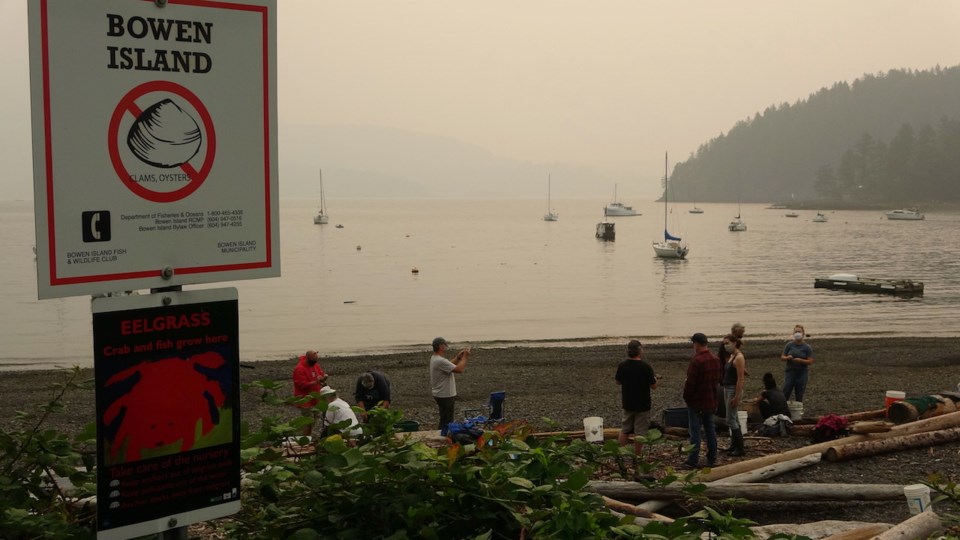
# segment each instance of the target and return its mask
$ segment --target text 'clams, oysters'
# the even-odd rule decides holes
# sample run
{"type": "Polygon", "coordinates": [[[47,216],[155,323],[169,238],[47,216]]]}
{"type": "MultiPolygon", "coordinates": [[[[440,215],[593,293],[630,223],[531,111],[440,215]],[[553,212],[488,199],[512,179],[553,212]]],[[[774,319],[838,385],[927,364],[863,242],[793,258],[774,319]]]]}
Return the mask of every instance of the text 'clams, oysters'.
{"type": "Polygon", "coordinates": [[[170,99],[165,99],[144,110],[130,128],[127,138],[128,147],[141,161],[157,167],[166,168],[178,167],[193,158],[199,150],[202,140],[202,133],[195,119],[170,99]]]}

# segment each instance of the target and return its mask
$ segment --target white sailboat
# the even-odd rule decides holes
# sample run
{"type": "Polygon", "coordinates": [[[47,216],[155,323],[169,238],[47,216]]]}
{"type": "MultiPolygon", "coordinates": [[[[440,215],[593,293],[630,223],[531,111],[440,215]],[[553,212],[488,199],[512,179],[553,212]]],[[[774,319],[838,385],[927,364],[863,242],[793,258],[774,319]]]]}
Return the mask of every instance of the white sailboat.
{"type": "Polygon", "coordinates": [[[814,218],[812,218],[812,222],[820,223],[827,222],[828,220],[827,216],[826,216],[822,213],[819,210],[814,218]]]}
{"type": "Polygon", "coordinates": [[[665,152],[664,202],[664,226],[663,233],[664,237],[663,241],[653,241],[653,247],[657,257],[669,259],[684,259],[689,252],[688,246],[682,242],[682,238],[671,235],[668,231],[667,223],[667,219],[669,212],[669,201],[668,156],[665,152]]]}
{"type": "Polygon", "coordinates": [[[326,211],[322,178],[322,168],[320,171],[320,208],[317,215],[314,218],[314,224],[322,225],[329,223],[329,216],[326,211]]]}
{"type": "Polygon", "coordinates": [[[547,213],[543,216],[543,220],[550,222],[558,221],[559,216],[551,208],[551,178],[548,174],[548,190],[547,209],[547,213]]]}
{"type": "Polygon", "coordinates": [[[746,231],[747,227],[746,223],[742,221],[741,217],[740,206],[740,202],[738,198],[738,213],[736,217],[730,222],[728,226],[728,230],[732,232],[739,232],[746,231]]]}

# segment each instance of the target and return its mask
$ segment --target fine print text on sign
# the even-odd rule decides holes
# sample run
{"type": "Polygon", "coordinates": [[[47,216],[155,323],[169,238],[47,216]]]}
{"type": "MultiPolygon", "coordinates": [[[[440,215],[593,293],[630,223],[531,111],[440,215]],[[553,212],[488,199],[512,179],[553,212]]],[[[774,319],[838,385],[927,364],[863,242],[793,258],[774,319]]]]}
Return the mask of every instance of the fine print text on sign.
{"type": "Polygon", "coordinates": [[[40,0],[30,3],[31,77],[39,297],[46,298],[279,276],[279,259],[276,100],[276,0],[243,0],[226,3],[206,0],[170,0],[162,6],[152,2],[40,0]]]}

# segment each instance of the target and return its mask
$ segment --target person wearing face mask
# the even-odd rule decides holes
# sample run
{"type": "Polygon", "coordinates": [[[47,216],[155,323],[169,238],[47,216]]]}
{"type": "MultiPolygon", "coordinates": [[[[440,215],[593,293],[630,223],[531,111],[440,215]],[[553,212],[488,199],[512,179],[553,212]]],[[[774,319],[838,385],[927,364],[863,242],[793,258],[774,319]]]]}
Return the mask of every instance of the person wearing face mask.
{"type": "Polygon", "coordinates": [[[741,341],[735,334],[729,334],[722,339],[722,346],[727,355],[727,359],[724,364],[722,381],[724,401],[726,408],[726,421],[730,429],[731,445],[726,451],[730,456],[741,456],[745,455],[743,432],[738,416],[739,406],[743,393],[745,374],[745,358],[740,350],[741,341]]]}
{"type": "MultiPolygon", "coordinates": [[[[316,350],[308,350],[305,355],[298,357],[298,363],[293,372],[294,396],[299,397],[309,396],[313,393],[318,393],[326,383],[327,375],[318,363],[319,355],[316,350]]],[[[317,403],[316,398],[296,404],[302,409],[304,416],[314,416],[313,408],[317,403]]],[[[313,423],[303,428],[303,435],[310,436],[313,428],[313,423]]]]}
{"type": "MultiPolygon", "coordinates": [[[[741,343],[740,347],[742,348],[742,341],[745,331],[745,326],[738,321],[731,326],[730,334],[736,337],[741,343]]],[[[717,356],[724,365],[726,363],[729,357],[729,353],[725,349],[724,345],[721,343],[717,350],[717,356]]],[[[718,407],[716,413],[717,417],[725,417],[727,416],[725,400],[718,400],[718,407]]],[[[723,392],[722,387],[718,391],[721,395],[723,392]]]]}
{"type": "Polygon", "coordinates": [[[805,342],[806,335],[804,327],[799,324],[794,327],[793,340],[787,343],[781,356],[781,360],[785,363],[785,380],[783,388],[783,393],[786,399],[790,399],[791,393],[794,393],[796,402],[802,402],[804,397],[809,375],[809,366],[814,362],[812,346],[805,342]]]}

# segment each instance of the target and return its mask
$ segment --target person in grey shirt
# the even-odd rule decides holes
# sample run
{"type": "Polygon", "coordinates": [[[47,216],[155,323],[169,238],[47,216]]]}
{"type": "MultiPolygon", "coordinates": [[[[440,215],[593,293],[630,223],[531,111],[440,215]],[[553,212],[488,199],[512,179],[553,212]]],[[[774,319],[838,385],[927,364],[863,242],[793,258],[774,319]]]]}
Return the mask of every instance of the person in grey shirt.
{"type": "Polygon", "coordinates": [[[438,406],[440,415],[439,428],[444,434],[447,425],[454,420],[454,410],[457,393],[456,386],[455,373],[464,373],[470,353],[469,349],[461,349],[452,360],[448,360],[445,356],[449,344],[443,337],[437,337],[432,341],[433,352],[429,366],[431,388],[432,394],[438,406]]]}

